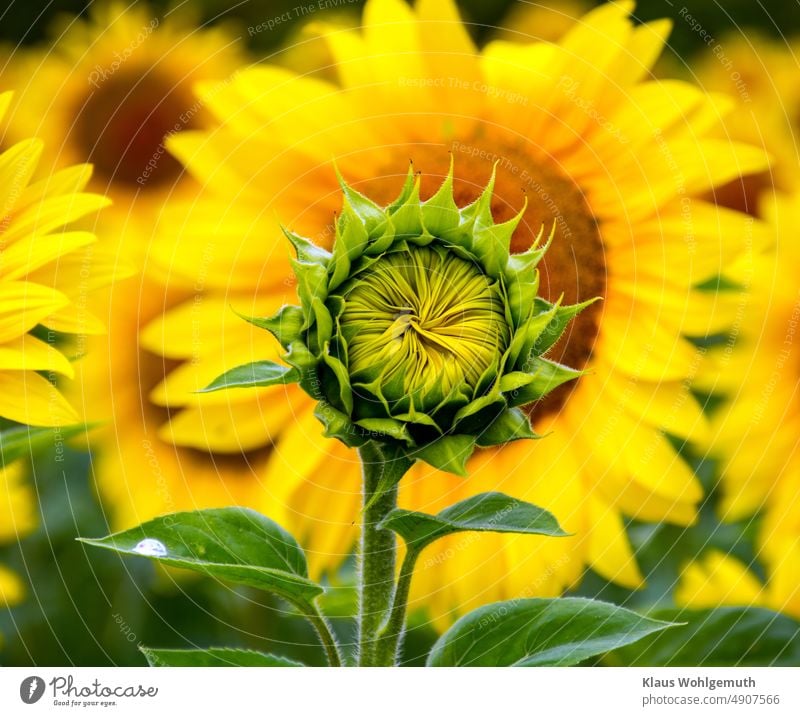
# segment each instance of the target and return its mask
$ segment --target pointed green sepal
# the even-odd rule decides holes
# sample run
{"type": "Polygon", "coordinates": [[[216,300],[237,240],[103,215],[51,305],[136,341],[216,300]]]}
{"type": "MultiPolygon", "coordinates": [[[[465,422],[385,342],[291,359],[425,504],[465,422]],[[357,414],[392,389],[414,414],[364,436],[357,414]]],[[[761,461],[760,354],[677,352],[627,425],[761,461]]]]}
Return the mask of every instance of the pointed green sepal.
{"type": "Polygon", "coordinates": [[[477,438],[477,446],[484,447],[498,445],[521,439],[537,439],[541,437],[533,430],[528,417],[520,408],[511,408],[506,410],[491,423],[477,438]]]}
{"type": "Polygon", "coordinates": [[[322,265],[326,265],[331,258],[332,254],[323,248],[315,244],[308,239],[300,235],[293,232],[287,228],[282,226],[282,231],[291,243],[295,250],[297,260],[306,263],[316,263],[322,265]]]}
{"type": "Polygon", "coordinates": [[[331,354],[330,350],[330,346],[327,342],[323,347],[323,351],[322,355],[324,364],[329,368],[335,378],[336,388],[336,398],[340,401],[340,405],[346,414],[352,414],[353,408],[353,395],[349,375],[345,366],[338,358],[331,354]]]}
{"type": "Polygon", "coordinates": [[[551,320],[545,329],[536,340],[533,346],[537,353],[541,354],[546,352],[559,340],[569,323],[579,314],[588,307],[603,299],[596,297],[580,303],[566,306],[559,306],[551,320]]]}
{"type": "Polygon", "coordinates": [[[406,201],[398,205],[390,215],[392,225],[397,239],[417,237],[426,233],[423,225],[422,206],[420,199],[420,177],[416,176],[411,192],[406,201]]]}
{"type": "Polygon", "coordinates": [[[460,435],[446,435],[410,453],[411,457],[421,460],[437,469],[464,477],[468,475],[466,464],[473,452],[476,444],[476,437],[469,435],[460,435]]]}
{"type": "Polygon", "coordinates": [[[443,236],[460,225],[460,213],[453,196],[453,182],[454,178],[453,167],[453,160],[451,155],[450,169],[443,183],[432,197],[422,204],[421,210],[423,224],[427,232],[434,236],[443,236]]]}
{"type": "Polygon", "coordinates": [[[469,226],[471,230],[479,229],[489,227],[494,225],[491,207],[496,179],[496,173],[499,160],[493,164],[491,175],[488,182],[477,199],[471,204],[459,211],[463,222],[469,226]]]}
{"type": "Polygon", "coordinates": [[[303,329],[309,328],[314,321],[313,306],[313,299],[326,300],[328,291],[328,274],[327,267],[320,264],[302,262],[292,259],[291,263],[297,280],[297,291],[301,301],[304,317],[303,329]]]}
{"type": "Polygon", "coordinates": [[[413,443],[412,439],[405,424],[401,421],[397,419],[385,418],[368,418],[356,421],[356,425],[363,429],[365,437],[373,439],[377,437],[388,437],[399,441],[409,445],[413,443]]]}
{"type": "Polygon", "coordinates": [[[304,375],[312,372],[317,364],[317,359],[300,339],[291,343],[286,352],[282,357],[285,362],[296,369],[301,375],[301,384],[306,389],[302,379],[304,375]]]}
{"type": "Polygon", "coordinates": [[[514,407],[534,402],[542,398],[561,385],[576,379],[585,374],[586,371],[579,371],[549,360],[541,358],[536,358],[531,360],[532,379],[530,383],[509,395],[509,405],[514,407]]]}
{"type": "Polygon", "coordinates": [[[315,406],[314,415],[323,425],[323,433],[325,437],[336,438],[349,447],[359,447],[369,441],[346,415],[326,401],[321,401],[315,406]]]}
{"type": "Polygon", "coordinates": [[[299,307],[291,305],[284,305],[277,313],[269,317],[263,317],[247,316],[233,309],[237,316],[257,327],[268,331],[275,337],[283,348],[287,349],[292,342],[301,338],[302,325],[304,320],[302,311],[299,307]]]}
{"type": "Polygon", "coordinates": [[[511,239],[527,208],[527,198],[526,196],[523,208],[515,217],[508,221],[500,224],[491,224],[474,229],[474,249],[484,264],[486,271],[490,276],[499,277],[504,273],[509,260],[511,239]]]}
{"type": "Polygon", "coordinates": [[[416,185],[418,197],[418,173],[414,171],[413,163],[410,163],[403,186],[399,195],[386,209],[387,214],[392,215],[401,207],[406,204],[413,201],[416,185]]]}
{"type": "Polygon", "coordinates": [[[554,240],[556,227],[556,221],[554,220],[550,231],[544,244],[542,242],[544,235],[544,224],[540,229],[539,233],[534,241],[532,246],[527,251],[517,254],[512,255],[509,263],[509,267],[512,272],[525,276],[529,276],[540,262],[545,255],[554,240]]]}
{"type": "Polygon", "coordinates": [[[354,189],[345,181],[336,166],[336,172],[339,183],[342,190],[344,199],[343,204],[343,215],[348,209],[357,215],[366,229],[370,233],[384,221],[386,217],[385,210],[367,197],[354,189]]]}

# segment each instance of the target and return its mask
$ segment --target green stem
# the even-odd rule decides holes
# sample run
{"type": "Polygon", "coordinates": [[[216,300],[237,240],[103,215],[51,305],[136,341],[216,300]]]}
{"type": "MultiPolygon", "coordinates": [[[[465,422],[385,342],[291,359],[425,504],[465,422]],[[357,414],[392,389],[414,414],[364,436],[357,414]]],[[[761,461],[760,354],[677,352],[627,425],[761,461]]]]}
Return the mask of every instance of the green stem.
{"type": "Polygon", "coordinates": [[[311,609],[304,609],[304,614],[315,629],[324,648],[330,666],[337,667],[342,666],[342,661],[337,642],[330,626],[330,625],[315,603],[311,609]]]}
{"type": "Polygon", "coordinates": [[[364,503],[359,560],[360,603],[359,612],[359,666],[390,666],[394,661],[376,660],[376,649],[379,630],[389,611],[394,591],[396,552],[396,537],[391,531],[378,529],[377,525],[397,504],[397,484],[413,463],[399,450],[370,441],[359,449],[363,470],[364,492],[364,503]]]}
{"type": "Polygon", "coordinates": [[[417,559],[420,553],[419,548],[407,547],[407,551],[401,568],[389,616],[379,633],[379,640],[376,646],[376,660],[396,663],[405,629],[405,619],[411,582],[417,559]]]}

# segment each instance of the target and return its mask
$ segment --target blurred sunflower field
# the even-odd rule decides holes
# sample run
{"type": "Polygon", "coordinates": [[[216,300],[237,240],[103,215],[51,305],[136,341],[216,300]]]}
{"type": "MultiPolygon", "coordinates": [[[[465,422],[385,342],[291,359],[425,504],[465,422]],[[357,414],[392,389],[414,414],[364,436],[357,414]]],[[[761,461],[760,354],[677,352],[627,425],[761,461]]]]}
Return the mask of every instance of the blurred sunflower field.
{"type": "MultiPolygon", "coordinates": [[[[422,551],[408,598],[409,620],[400,662],[420,666],[438,637],[469,610],[500,600],[569,596],[602,600],[681,625],[590,661],[594,665],[756,666],[800,664],[800,6],[784,1],[554,0],[191,1],[52,0],[43,5],[12,0],[0,15],[0,656],[3,666],[145,666],[141,646],[184,649],[226,644],[321,666],[315,633],[296,611],[266,593],[88,548],[78,537],[97,537],[180,511],[239,506],[263,512],[295,535],[307,554],[309,576],[327,588],[319,603],[346,652],[355,643],[361,472],[355,449],[325,437],[312,398],[295,385],[202,393],[217,376],[245,363],[282,358],[274,339],[241,316],[268,316],[302,296],[284,232],[331,250],[346,185],[381,206],[396,207],[412,163],[422,201],[435,201],[444,180],[458,209],[479,204],[489,183],[490,218],[509,231],[512,258],[550,235],[539,269],[539,295],[552,304],[583,307],[545,353],[561,384],[524,408],[537,438],[481,448],[456,476],[435,461],[417,461],[399,485],[399,507],[428,513],[495,490],[551,511],[568,537],[480,532],[450,534],[422,551]]],[[[476,375],[486,368],[481,351],[465,343],[454,349],[476,375]]]]}

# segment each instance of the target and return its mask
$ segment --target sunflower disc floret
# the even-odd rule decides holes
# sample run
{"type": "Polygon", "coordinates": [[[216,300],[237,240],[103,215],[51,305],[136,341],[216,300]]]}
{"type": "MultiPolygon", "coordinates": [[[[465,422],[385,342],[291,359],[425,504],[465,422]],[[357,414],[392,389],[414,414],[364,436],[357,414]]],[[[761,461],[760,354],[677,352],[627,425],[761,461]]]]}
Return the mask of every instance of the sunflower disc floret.
{"type": "Polygon", "coordinates": [[[421,459],[438,468],[464,475],[466,461],[476,447],[495,445],[516,439],[537,437],[522,406],[537,401],[559,385],[579,376],[581,372],[548,360],[542,355],[556,342],[569,321],[587,304],[568,306],[550,303],[538,295],[538,264],[548,247],[539,240],[525,253],[510,254],[510,239],[525,210],[506,223],[495,224],[490,209],[495,174],[477,200],[462,209],[454,201],[452,168],[438,191],[428,201],[420,201],[420,178],[410,169],[401,194],[384,209],[342,181],[344,200],[331,253],[289,230],[285,230],[297,253],[293,263],[301,306],[284,306],[274,317],[249,319],[274,334],[286,351],[283,358],[289,366],[273,382],[296,382],[318,402],[316,414],[325,427],[325,434],[357,448],[372,440],[391,444],[413,459],[421,459]]]}

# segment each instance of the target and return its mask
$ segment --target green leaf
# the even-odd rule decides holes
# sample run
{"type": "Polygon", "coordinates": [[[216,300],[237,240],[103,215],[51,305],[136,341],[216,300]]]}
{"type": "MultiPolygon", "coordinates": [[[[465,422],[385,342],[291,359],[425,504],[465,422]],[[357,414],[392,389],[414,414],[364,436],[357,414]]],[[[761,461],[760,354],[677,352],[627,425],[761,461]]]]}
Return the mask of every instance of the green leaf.
{"type": "Polygon", "coordinates": [[[155,649],[144,647],[139,647],[151,667],[303,667],[302,663],[279,656],[248,650],[213,647],[207,649],[191,650],[169,649],[155,649]]]}
{"type": "Polygon", "coordinates": [[[295,369],[270,361],[259,361],[242,365],[225,372],[206,387],[196,392],[207,393],[225,389],[238,388],[266,387],[296,382],[299,378],[299,373],[295,369]]]}
{"type": "Polygon", "coordinates": [[[97,424],[78,424],[56,428],[48,427],[37,427],[22,425],[9,428],[0,432],[0,468],[10,465],[14,461],[23,457],[31,455],[38,450],[64,441],[89,430],[97,424]]]}
{"type": "Polygon", "coordinates": [[[568,666],[637,641],[650,634],[661,631],[675,625],[668,622],[654,620],[613,604],[581,598],[558,598],[554,599],[522,599],[495,603],[477,609],[458,620],[435,644],[428,658],[428,666],[568,666]]]}
{"type": "Polygon", "coordinates": [[[489,492],[480,494],[459,502],[433,515],[398,508],[391,511],[382,521],[379,526],[384,529],[390,529],[402,537],[406,543],[420,550],[435,540],[452,533],[467,531],[532,534],[555,536],[565,536],[555,517],[546,510],[498,492],[489,492]]]}
{"type": "Polygon", "coordinates": [[[687,622],[685,627],[650,636],[607,657],[607,664],[650,667],[665,666],[800,666],[800,622],[787,616],[764,608],[742,607],[719,607],[706,609],[669,608],[652,612],[651,616],[661,619],[687,622]]]}
{"type": "Polygon", "coordinates": [[[144,523],[132,529],[97,539],[79,539],[85,543],[125,554],[146,556],[161,564],[192,570],[210,576],[276,593],[298,606],[306,605],[323,591],[322,587],[309,580],[305,555],[296,540],[278,524],[253,510],[237,507],[229,507],[171,514],[144,523]]]}
{"type": "Polygon", "coordinates": [[[467,476],[466,462],[472,454],[476,444],[476,437],[467,435],[447,435],[409,454],[416,459],[423,460],[435,468],[461,476],[467,476]]]}

